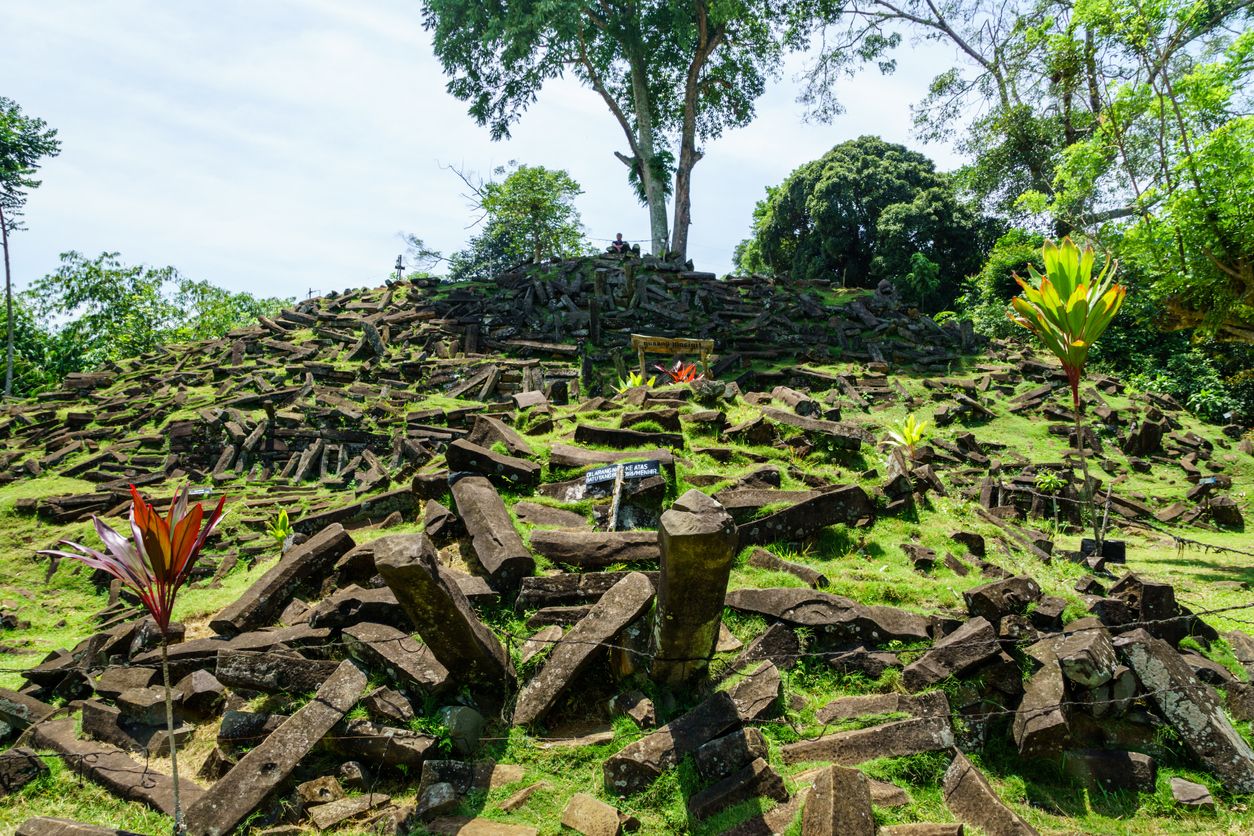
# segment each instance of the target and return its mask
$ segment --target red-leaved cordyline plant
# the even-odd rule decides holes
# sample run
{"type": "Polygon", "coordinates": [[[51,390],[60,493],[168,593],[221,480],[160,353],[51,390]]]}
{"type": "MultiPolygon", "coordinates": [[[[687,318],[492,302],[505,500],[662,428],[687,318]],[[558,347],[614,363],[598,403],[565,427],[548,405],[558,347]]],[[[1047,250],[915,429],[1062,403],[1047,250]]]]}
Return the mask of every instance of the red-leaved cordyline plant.
{"type": "Polygon", "coordinates": [[[177,593],[188,579],[206,541],[221,520],[226,497],[222,497],[206,521],[201,503],[189,507],[189,493],[186,487],[176,495],[165,518],[131,486],[132,503],[130,513],[131,538],[127,539],[93,515],[94,527],[108,552],[101,552],[70,541],[61,543],[77,551],[43,551],[39,553],[74,559],[107,573],[135,592],[156,623],[162,634],[162,667],[172,770],[175,815],[174,832],[177,836],[186,832],[179,796],[179,783],[168,660],[168,631],[177,593]]]}
{"type": "Polygon", "coordinates": [[[698,373],[697,365],[693,363],[684,363],[683,361],[677,360],[672,368],[669,369],[660,364],[655,365],[655,368],[667,375],[670,379],[672,383],[692,383],[704,379],[704,375],[698,373]]]}

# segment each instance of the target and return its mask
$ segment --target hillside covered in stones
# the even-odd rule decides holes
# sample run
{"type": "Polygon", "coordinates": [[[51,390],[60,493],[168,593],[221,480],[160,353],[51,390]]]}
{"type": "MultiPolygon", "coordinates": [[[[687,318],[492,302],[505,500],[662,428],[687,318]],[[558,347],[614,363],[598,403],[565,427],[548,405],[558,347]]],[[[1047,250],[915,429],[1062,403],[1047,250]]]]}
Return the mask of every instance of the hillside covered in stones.
{"type": "Polygon", "coordinates": [[[81,567],[35,555],[64,538],[95,545],[91,515],[122,527],[132,485],[163,507],[183,484],[205,502],[226,495],[228,511],[176,613],[181,641],[169,648],[179,716],[180,785],[190,833],[687,833],[922,834],[1242,832],[1253,827],[1254,609],[1246,522],[1254,459],[1248,428],[1205,425],[1171,400],[1095,374],[1083,388],[1090,430],[1076,438],[1063,371],[1030,349],[981,339],[966,322],[936,323],[881,291],[716,276],[652,258],[607,256],[541,264],[487,281],[449,285],[422,278],[310,299],[220,341],[179,346],[67,379],[62,388],[0,410],[0,677],[0,827],[25,835],[169,832],[172,784],[155,627],[128,593],[81,567]],[[631,335],[714,340],[705,380],[686,385],[617,386],[638,363],[631,335]],[[1085,554],[1080,543],[1078,444],[1086,445],[1114,548],[1085,554]],[[883,443],[909,413],[935,425],[912,457],[883,443]],[[295,531],[282,545],[267,532],[281,510],[295,531]]]}

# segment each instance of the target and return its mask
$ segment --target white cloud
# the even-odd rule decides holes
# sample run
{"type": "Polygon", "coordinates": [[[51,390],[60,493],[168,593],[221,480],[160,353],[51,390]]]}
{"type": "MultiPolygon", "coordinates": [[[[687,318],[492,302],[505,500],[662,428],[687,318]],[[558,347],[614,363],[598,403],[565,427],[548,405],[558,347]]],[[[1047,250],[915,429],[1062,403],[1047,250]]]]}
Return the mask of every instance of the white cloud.
{"type": "MultiPolygon", "coordinates": [[[[413,0],[348,5],[330,0],[196,4],[133,0],[103,4],[79,0],[11,0],[0,7],[0,29],[14,33],[0,59],[7,95],[60,130],[64,153],[44,167],[44,185],[29,199],[28,230],[14,237],[13,256],[19,286],[53,268],[60,250],[120,250],[126,260],[175,265],[189,275],[238,289],[291,296],[380,280],[402,247],[395,234],[410,230],[445,251],[460,247],[470,220],[457,178],[440,167],[449,163],[484,172],[511,159],[566,168],[586,189],[579,202],[591,236],[646,238],[647,217],[625,185],[625,169],[611,154],[625,145],[618,127],[597,96],[571,80],[552,81],[506,143],[493,143],[449,94],[413,0]]],[[[713,143],[694,173],[692,256],[703,268],[724,271],[765,187],[844,139],[872,132],[910,145],[908,105],[922,95],[930,72],[949,57],[934,46],[903,55],[901,74],[887,78],[866,72],[841,89],[848,111],[832,125],[803,124],[789,70],[759,102],[757,121],[713,143]],[[912,72],[908,61],[927,65],[912,72]]],[[[956,163],[946,149],[926,148],[942,167],[956,163]]]]}

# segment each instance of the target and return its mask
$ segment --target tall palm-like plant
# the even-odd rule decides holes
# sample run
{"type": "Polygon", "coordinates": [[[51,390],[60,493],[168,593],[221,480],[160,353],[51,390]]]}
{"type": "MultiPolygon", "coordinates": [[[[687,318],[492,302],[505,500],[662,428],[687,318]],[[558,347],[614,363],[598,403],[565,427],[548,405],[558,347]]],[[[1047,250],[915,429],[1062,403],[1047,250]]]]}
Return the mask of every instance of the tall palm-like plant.
{"type": "Polygon", "coordinates": [[[187,833],[179,796],[179,782],[168,659],[169,628],[177,593],[187,581],[207,539],[221,521],[226,497],[222,497],[207,519],[200,503],[189,507],[189,491],[185,488],[177,494],[165,519],[131,486],[132,503],[130,513],[131,538],[127,539],[93,515],[94,527],[108,552],[101,552],[70,541],[61,542],[75,551],[43,551],[39,553],[78,560],[111,575],[135,592],[156,623],[162,635],[162,666],[173,785],[173,797],[175,812],[174,835],[187,833]]]}
{"type": "Polygon", "coordinates": [[[1126,297],[1126,288],[1114,282],[1113,277],[1117,265],[1108,256],[1100,273],[1094,278],[1095,254],[1091,246],[1077,247],[1068,236],[1060,245],[1047,240],[1043,247],[1044,275],[1029,264],[1030,282],[1014,275],[1024,293],[1010,301],[1014,309],[1008,313],[1011,320],[1033,332],[1044,346],[1060,360],[1068,379],[1072,396],[1077,444],[1084,480],[1083,496],[1088,506],[1093,525],[1096,548],[1101,555],[1102,538],[1088,472],[1079,388],[1089,350],[1113,320],[1126,297]]]}

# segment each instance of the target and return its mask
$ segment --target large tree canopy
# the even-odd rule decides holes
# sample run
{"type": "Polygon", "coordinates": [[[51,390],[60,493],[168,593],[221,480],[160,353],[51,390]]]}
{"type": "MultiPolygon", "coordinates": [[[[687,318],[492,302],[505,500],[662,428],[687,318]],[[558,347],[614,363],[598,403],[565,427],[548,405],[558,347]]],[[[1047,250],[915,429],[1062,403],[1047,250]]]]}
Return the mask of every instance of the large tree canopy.
{"type": "Polygon", "coordinates": [[[808,73],[807,99],[820,113],[836,108],[834,77],[871,59],[890,72],[892,51],[908,36],[951,44],[958,61],[936,74],[927,97],[914,108],[916,128],[924,139],[953,139],[971,161],[962,173],[962,182],[1006,218],[1053,234],[1081,233],[1143,268],[1149,292],[1162,301],[1168,327],[1193,328],[1228,339],[1254,341],[1254,248],[1251,244],[1248,180],[1252,158],[1250,119],[1254,5],[1248,0],[1014,0],[993,4],[977,0],[848,0],[840,21],[808,73]]]}
{"type": "Polygon", "coordinates": [[[960,279],[978,270],[989,226],[975,210],[957,197],[950,177],[938,171],[926,156],[876,137],[866,136],[836,146],[821,158],[798,168],[779,186],[768,189],[768,197],[758,203],[754,213],[754,237],[741,248],[739,266],[746,270],[764,270],[797,278],[830,278],[851,286],[873,286],[883,278],[902,282],[913,274],[916,282],[932,272],[917,256],[936,266],[934,274],[940,285],[936,305],[953,297],[960,279]]]}
{"type": "Polygon", "coordinates": [[[629,153],[615,153],[628,167],[629,178],[649,212],[653,251],[685,254],[691,217],[690,190],[692,170],[703,154],[697,143],[713,140],[725,130],[747,124],[754,116],[754,103],[788,51],[805,47],[816,24],[833,19],[839,4],[831,0],[527,0],[520,2],[467,3],[462,0],[424,0],[423,23],[433,32],[436,54],[450,78],[447,89],[470,104],[469,113],[496,138],[507,137],[511,126],[537,97],[546,81],[570,73],[599,94],[623,131],[629,153]],[[674,196],[674,217],[669,244],[665,201],[674,196]]]}

